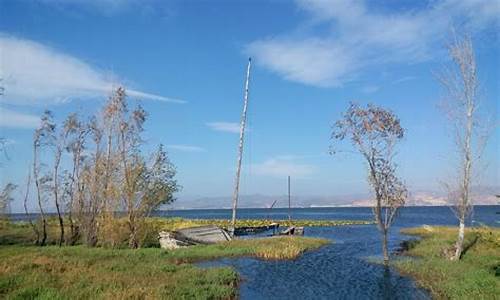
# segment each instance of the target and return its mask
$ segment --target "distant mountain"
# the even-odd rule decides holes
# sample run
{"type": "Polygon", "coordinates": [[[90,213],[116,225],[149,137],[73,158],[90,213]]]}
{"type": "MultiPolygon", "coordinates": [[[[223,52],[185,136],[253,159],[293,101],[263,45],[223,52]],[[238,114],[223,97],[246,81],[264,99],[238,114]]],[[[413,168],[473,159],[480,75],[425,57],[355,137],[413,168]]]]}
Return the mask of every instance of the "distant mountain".
{"type": "MultiPolygon", "coordinates": [[[[373,206],[373,201],[369,194],[353,194],[351,195],[325,196],[292,196],[291,201],[293,207],[350,207],[373,206]]],[[[202,209],[231,208],[232,200],[231,196],[211,197],[196,197],[192,196],[179,198],[170,208],[177,209],[202,209]]],[[[276,201],[274,207],[288,207],[288,199],[286,195],[270,195],[255,194],[251,195],[241,195],[238,202],[238,207],[243,208],[268,208],[276,201]]],[[[438,206],[453,205],[448,200],[445,194],[441,192],[423,191],[414,191],[410,196],[406,206],[438,206]]],[[[474,205],[500,205],[499,198],[495,196],[500,192],[500,187],[481,187],[473,189],[474,205]]]]}

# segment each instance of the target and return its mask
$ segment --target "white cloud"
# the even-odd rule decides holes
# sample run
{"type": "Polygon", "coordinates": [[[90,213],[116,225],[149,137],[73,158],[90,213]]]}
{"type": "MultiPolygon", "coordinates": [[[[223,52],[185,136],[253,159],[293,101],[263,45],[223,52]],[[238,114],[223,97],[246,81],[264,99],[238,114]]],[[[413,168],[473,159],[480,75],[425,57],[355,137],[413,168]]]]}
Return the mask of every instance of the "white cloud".
{"type": "Polygon", "coordinates": [[[379,86],[375,85],[368,85],[363,87],[362,87],[361,91],[366,94],[369,94],[377,92],[380,88],[379,86]]]}
{"type": "Polygon", "coordinates": [[[164,17],[172,16],[175,12],[173,3],[170,1],[146,0],[38,0],[38,2],[55,8],[74,16],[85,12],[98,14],[106,16],[110,16],[132,12],[137,15],[150,16],[154,14],[164,17]]]}
{"type": "Polygon", "coordinates": [[[500,15],[500,2],[487,0],[449,0],[434,2],[422,9],[396,13],[378,12],[369,9],[369,5],[373,5],[377,2],[342,0],[298,0],[297,5],[311,14],[308,24],[325,25],[330,28],[327,33],[320,36],[314,33],[315,25],[313,31],[301,30],[276,37],[257,40],[246,46],[246,53],[255,57],[257,62],[288,80],[316,86],[329,87],[337,87],[356,78],[360,72],[371,66],[378,66],[385,63],[413,63],[430,59],[435,55],[453,23],[457,22],[472,31],[478,31],[491,25],[498,26],[498,15],[500,15]]]}
{"type": "MultiPolygon", "coordinates": [[[[5,89],[2,101],[19,104],[48,103],[60,103],[76,98],[96,97],[109,94],[116,82],[103,71],[99,70],[76,58],[53,49],[36,42],[5,35],[0,33],[0,76],[5,89]]],[[[179,103],[183,101],[127,88],[127,92],[130,96],[145,99],[179,103]]]]}
{"type": "Polygon", "coordinates": [[[406,76],[395,80],[391,83],[396,84],[397,84],[413,80],[417,79],[416,78],[415,76],[406,76]]]}
{"type": "Polygon", "coordinates": [[[261,163],[256,164],[252,164],[250,167],[253,172],[258,175],[262,175],[276,177],[283,177],[287,176],[298,177],[305,177],[312,174],[316,171],[316,167],[313,165],[301,163],[295,161],[295,156],[280,156],[278,157],[270,158],[261,163]]]}
{"type": "Polygon", "coordinates": [[[40,121],[40,117],[35,115],[27,114],[14,111],[0,107],[0,127],[28,129],[33,129],[39,126],[40,121]]]}
{"type": "Polygon", "coordinates": [[[234,133],[239,133],[240,131],[240,124],[235,122],[210,122],[206,124],[206,125],[212,129],[212,130],[225,132],[234,133]]]}
{"type": "Polygon", "coordinates": [[[204,152],[207,150],[203,148],[198,146],[188,145],[184,145],[178,144],[176,145],[167,145],[167,148],[173,150],[184,152],[204,152]]]}

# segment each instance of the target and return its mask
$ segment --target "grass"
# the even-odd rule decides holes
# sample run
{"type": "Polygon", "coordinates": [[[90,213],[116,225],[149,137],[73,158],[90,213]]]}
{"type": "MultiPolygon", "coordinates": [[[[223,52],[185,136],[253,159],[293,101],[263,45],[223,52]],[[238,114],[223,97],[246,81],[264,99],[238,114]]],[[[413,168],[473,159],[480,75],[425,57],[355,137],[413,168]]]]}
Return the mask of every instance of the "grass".
{"type": "Polygon", "coordinates": [[[394,263],[396,268],[402,273],[414,277],[422,287],[430,291],[434,298],[439,299],[500,299],[500,229],[484,227],[468,229],[465,236],[465,244],[470,247],[462,257],[461,261],[450,261],[445,254],[453,246],[458,233],[457,228],[445,227],[432,227],[427,226],[418,228],[404,229],[402,233],[422,237],[419,241],[410,243],[410,248],[406,254],[417,258],[408,260],[399,260],[394,263]]]}
{"type": "Polygon", "coordinates": [[[173,299],[226,299],[235,297],[237,293],[238,275],[232,268],[214,268],[202,269],[191,264],[192,262],[222,257],[255,256],[267,259],[293,259],[305,251],[317,248],[327,243],[326,240],[300,237],[277,237],[263,239],[239,240],[213,245],[202,245],[169,251],[153,248],[145,248],[136,250],[122,249],[88,248],[83,246],[65,247],[50,246],[42,247],[13,245],[0,247],[0,298],[13,299],[87,299],[91,298],[132,299],[158,298],[173,299]]]}
{"type": "MultiPolygon", "coordinates": [[[[264,259],[294,259],[306,251],[318,248],[329,242],[322,239],[286,236],[267,238],[238,240],[212,245],[200,245],[168,251],[156,248],[129,249],[89,248],[81,245],[60,247],[54,246],[39,247],[31,245],[30,229],[28,224],[4,224],[0,226],[0,270],[0,299],[150,299],[154,298],[173,299],[229,299],[237,297],[238,274],[231,268],[199,268],[191,263],[224,257],[252,256],[264,259]]],[[[57,226],[50,225],[49,230],[49,242],[54,243],[57,236],[57,226]]],[[[191,221],[176,220],[169,229],[174,229],[178,226],[191,226],[191,221]]]]}
{"type": "MultiPolygon", "coordinates": [[[[175,217],[165,218],[154,217],[146,219],[143,230],[140,234],[140,242],[142,247],[159,247],[158,238],[158,232],[163,230],[170,231],[190,227],[206,225],[212,224],[227,229],[230,224],[230,220],[218,219],[186,219],[175,217]]],[[[31,244],[34,239],[34,235],[28,222],[0,222],[0,245],[13,244],[31,244]]],[[[370,221],[354,220],[292,220],[293,226],[315,227],[320,226],[324,227],[374,224],[370,221]]],[[[109,231],[113,233],[114,245],[120,247],[127,247],[128,232],[124,219],[116,219],[115,223],[109,231]]],[[[240,219],[235,226],[239,227],[268,225],[272,222],[276,222],[283,226],[288,226],[288,220],[282,220],[240,219]]],[[[59,235],[59,226],[56,219],[50,218],[48,224],[48,237],[47,244],[56,246],[59,235]]],[[[107,246],[105,243],[106,239],[102,238],[103,243],[100,246],[107,246]]],[[[69,233],[69,228],[66,228],[64,232],[69,233]]]]}

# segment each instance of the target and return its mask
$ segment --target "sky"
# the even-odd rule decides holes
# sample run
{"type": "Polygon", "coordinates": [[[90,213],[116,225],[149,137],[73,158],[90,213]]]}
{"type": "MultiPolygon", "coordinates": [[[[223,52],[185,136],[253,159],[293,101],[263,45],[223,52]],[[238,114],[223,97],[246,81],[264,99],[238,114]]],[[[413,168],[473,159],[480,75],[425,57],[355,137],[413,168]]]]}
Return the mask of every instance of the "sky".
{"type": "MultiPolygon", "coordinates": [[[[177,179],[184,189],[177,195],[179,203],[186,198],[231,196],[235,176],[239,123],[243,102],[243,90],[248,57],[252,57],[248,119],[243,162],[241,194],[280,195],[286,193],[286,176],[292,176],[292,192],[296,195],[334,196],[367,193],[366,171],[361,158],[348,144],[335,156],[329,155],[331,127],[351,101],[377,104],[393,111],[406,129],[406,136],[399,146],[397,160],[399,173],[412,191],[440,189],[443,180],[453,174],[453,162],[456,154],[447,121],[438,106],[444,95],[434,75],[448,63],[445,47],[453,27],[471,32],[475,48],[481,85],[481,107],[493,120],[492,132],[483,156],[478,184],[491,186],[499,184],[500,134],[497,118],[500,95],[500,1],[490,0],[397,1],[393,0],[371,1],[312,0],[226,1],[77,0],[1,0],[0,5],[0,76],[4,92],[0,99],[0,134],[7,143],[6,152],[1,159],[0,183],[12,182],[23,185],[32,159],[31,139],[41,113],[46,109],[52,110],[59,121],[74,110],[90,116],[101,107],[113,87],[124,85],[132,103],[141,103],[150,114],[145,127],[146,152],[163,143],[178,171],[177,179]]],[[[15,201],[13,209],[20,208],[20,201],[15,201]]]]}

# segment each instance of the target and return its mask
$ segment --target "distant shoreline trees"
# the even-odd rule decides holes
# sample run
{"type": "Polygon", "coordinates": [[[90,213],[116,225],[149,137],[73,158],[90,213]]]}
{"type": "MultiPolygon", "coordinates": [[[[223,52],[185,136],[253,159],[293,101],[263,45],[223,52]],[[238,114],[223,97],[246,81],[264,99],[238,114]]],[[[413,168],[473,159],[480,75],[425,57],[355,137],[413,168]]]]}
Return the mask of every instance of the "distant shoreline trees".
{"type": "Polygon", "coordinates": [[[382,245],[384,264],[389,263],[388,238],[389,230],[397,215],[399,208],[404,206],[408,193],[406,186],[396,173],[397,166],[394,162],[395,147],[404,135],[404,129],[400,126],[400,121],[395,114],[388,110],[369,104],[365,109],[352,102],[341,119],[334,124],[331,136],[333,142],[331,150],[332,155],[337,151],[336,143],[347,138],[363,157],[367,167],[369,184],[372,188],[374,198],[373,213],[378,228],[382,235],[382,245]]]}

